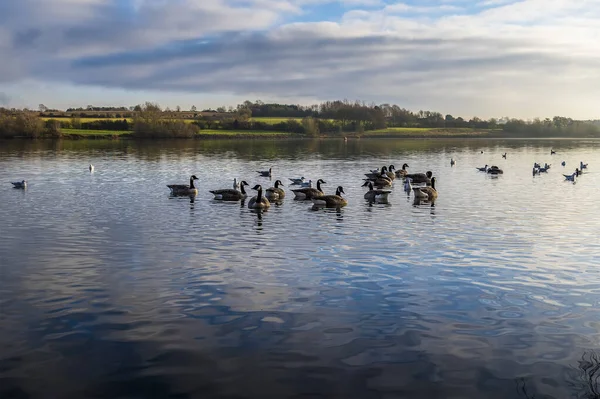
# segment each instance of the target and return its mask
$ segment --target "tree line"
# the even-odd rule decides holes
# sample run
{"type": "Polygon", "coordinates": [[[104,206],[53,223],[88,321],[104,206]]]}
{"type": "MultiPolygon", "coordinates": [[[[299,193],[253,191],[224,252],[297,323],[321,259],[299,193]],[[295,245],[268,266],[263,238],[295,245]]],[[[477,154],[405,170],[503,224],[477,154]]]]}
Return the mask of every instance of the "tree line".
{"type": "Polygon", "coordinates": [[[454,128],[490,130],[523,137],[566,136],[600,136],[600,123],[596,121],[581,121],[559,116],[528,121],[506,118],[500,120],[493,118],[487,120],[476,117],[465,119],[432,111],[422,111],[414,112],[396,105],[388,104],[368,104],[358,101],[338,100],[307,106],[246,101],[224,112],[216,111],[203,112],[183,111],[178,106],[174,111],[149,102],[129,107],[86,107],[90,111],[114,112],[121,111],[129,116],[122,119],[101,119],[90,121],[82,121],[76,108],[70,108],[71,119],[63,117],[44,121],[38,117],[49,113],[49,109],[40,104],[40,112],[35,111],[0,108],[0,137],[15,136],[37,137],[44,135],[60,136],[60,130],[67,128],[97,130],[130,131],[137,137],[193,137],[199,130],[212,129],[223,130],[274,131],[315,136],[322,134],[329,135],[392,128],[426,128],[449,129],[454,128]],[[274,123],[255,118],[278,117],[281,121],[274,123]]]}

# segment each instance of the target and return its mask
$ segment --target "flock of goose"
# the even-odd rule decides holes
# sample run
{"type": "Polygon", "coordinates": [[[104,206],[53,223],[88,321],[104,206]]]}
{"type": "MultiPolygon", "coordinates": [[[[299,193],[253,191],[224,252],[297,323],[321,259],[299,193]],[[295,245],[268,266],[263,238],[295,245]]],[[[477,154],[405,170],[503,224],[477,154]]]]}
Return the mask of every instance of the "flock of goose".
{"type": "MultiPolygon", "coordinates": [[[[438,195],[435,185],[436,179],[431,172],[410,174],[407,170],[409,164],[404,164],[401,170],[396,170],[394,165],[384,166],[380,169],[372,170],[365,174],[363,187],[368,187],[368,191],[364,194],[364,198],[371,202],[386,203],[394,180],[400,178],[404,180],[403,188],[406,193],[414,192],[415,200],[433,202],[438,195]]],[[[314,188],[311,180],[307,181],[303,176],[298,178],[289,178],[291,186],[298,187],[290,190],[294,195],[295,200],[306,201],[310,200],[317,207],[339,208],[347,205],[347,200],[341,195],[345,193],[342,186],[337,186],[335,194],[326,195],[321,186],[328,183],[322,179],[318,179],[314,188]]],[[[286,196],[281,180],[275,180],[273,186],[263,190],[262,184],[257,184],[251,189],[257,191],[257,195],[251,198],[247,205],[249,209],[268,209],[272,202],[281,202],[286,196]]],[[[238,181],[234,178],[233,187],[209,191],[214,195],[214,200],[223,201],[239,201],[247,199],[248,195],[245,188],[250,185],[244,180],[238,181]]],[[[166,186],[171,190],[171,194],[175,196],[192,196],[197,194],[198,190],[194,183],[198,178],[192,175],[188,184],[171,184],[166,186]]],[[[266,171],[257,171],[259,176],[271,178],[273,174],[272,168],[266,171]]]]}
{"type": "MultiPolygon", "coordinates": [[[[403,179],[403,189],[407,194],[414,193],[415,202],[428,202],[433,204],[439,195],[435,186],[436,180],[431,171],[423,173],[408,173],[407,169],[409,165],[404,163],[401,170],[396,170],[395,165],[383,166],[379,169],[370,170],[365,176],[363,187],[367,187],[368,191],[364,194],[364,198],[371,202],[386,203],[395,179],[403,179]]],[[[290,178],[290,185],[298,187],[290,190],[294,193],[294,200],[310,200],[316,207],[342,207],[347,205],[347,200],[341,195],[346,193],[341,185],[337,187],[335,194],[326,195],[321,186],[327,183],[322,179],[316,180],[316,187],[313,187],[312,179],[308,181],[303,177],[298,178],[290,178]]],[[[268,209],[272,202],[281,202],[286,196],[281,180],[275,180],[274,185],[263,191],[262,184],[257,184],[251,189],[257,191],[257,195],[252,197],[248,203],[248,209],[268,209]]],[[[214,200],[223,201],[241,201],[247,199],[248,194],[244,188],[250,185],[244,180],[238,181],[234,179],[232,188],[219,189],[210,191],[214,196],[214,200]]],[[[173,196],[194,196],[199,192],[194,183],[198,178],[192,174],[188,184],[173,184],[167,185],[173,196]]],[[[581,161],[579,167],[571,174],[563,174],[566,180],[575,183],[575,179],[589,166],[581,161]]],[[[478,171],[493,175],[503,175],[503,170],[494,165],[490,166],[486,165],[482,167],[476,167],[478,171]]],[[[548,171],[551,165],[546,163],[542,165],[536,162],[533,167],[533,176],[539,175],[548,171]]],[[[27,189],[27,180],[11,182],[14,188],[21,189],[27,189]]],[[[272,167],[265,171],[257,171],[259,176],[271,179],[273,174],[272,167]]],[[[451,157],[450,166],[456,165],[456,161],[451,157]]],[[[88,170],[94,173],[94,167],[91,163],[88,170]]],[[[565,168],[567,162],[563,161],[561,165],[565,168]]],[[[503,153],[502,158],[506,159],[507,154],[503,153]]],[[[551,155],[557,153],[551,149],[551,155]]]]}

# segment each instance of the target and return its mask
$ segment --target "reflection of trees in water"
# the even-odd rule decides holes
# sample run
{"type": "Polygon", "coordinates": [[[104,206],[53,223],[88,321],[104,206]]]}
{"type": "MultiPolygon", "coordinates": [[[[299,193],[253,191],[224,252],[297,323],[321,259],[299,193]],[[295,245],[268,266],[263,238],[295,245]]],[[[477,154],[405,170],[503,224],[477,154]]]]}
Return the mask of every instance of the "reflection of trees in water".
{"type": "MultiPolygon", "coordinates": [[[[571,369],[568,375],[567,385],[572,389],[572,398],[581,399],[600,399],[600,390],[599,386],[600,370],[600,356],[593,350],[584,352],[576,367],[571,366],[571,369]]],[[[516,379],[517,390],[521,397],[528,399],[535,399],[536,397],[531,387],[527,388],[527,381],[523,378],[516,379]]]]}

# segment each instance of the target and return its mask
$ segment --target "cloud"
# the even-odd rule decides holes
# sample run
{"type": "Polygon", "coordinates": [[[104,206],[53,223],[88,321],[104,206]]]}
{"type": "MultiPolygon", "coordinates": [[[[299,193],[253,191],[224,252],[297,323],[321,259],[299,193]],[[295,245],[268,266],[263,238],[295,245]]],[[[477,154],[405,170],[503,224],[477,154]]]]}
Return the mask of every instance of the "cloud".
{"type": "Polygon", "coordinates": [[[6,94],[4,92],[0,92],[0,106],[8,106],[10,103],[10,97],[6,94]]]}
{"type": "Polygon", "coordinates": [[[52,0],[52,8],[38,0],[24,0],[0,5],[0,22],[7,35],[0,34],[0,56],[7,61],[0,64],[0,80],[38,79],[71,84],[133,90],[158,90],[174,93],[213,93],[265,98],[362,99],[471,115],[576,114],[593,114],[592,104],[598,101],[600,74],[600,58],[594,38],[600,33],[596,21],[600,14],[600,0],[581,3],[558,0],[549,1],[531,0],[510,3],[488,0],[474,6],[458,1],[429,2],[427,6],[416,6],[406,2],[383,3],[372,9],[350,9],[332,21],[286,23],[287,18],[300,18],[305,4],[323,0],[231,0],[161,2],[157,0],[143,0],[124,2],[52,0]],[[7,18],[3,12],[11,11],[16,18],[7,18]],[[26,19],[18,18],[25,11],[30,12],[26,19]]]}

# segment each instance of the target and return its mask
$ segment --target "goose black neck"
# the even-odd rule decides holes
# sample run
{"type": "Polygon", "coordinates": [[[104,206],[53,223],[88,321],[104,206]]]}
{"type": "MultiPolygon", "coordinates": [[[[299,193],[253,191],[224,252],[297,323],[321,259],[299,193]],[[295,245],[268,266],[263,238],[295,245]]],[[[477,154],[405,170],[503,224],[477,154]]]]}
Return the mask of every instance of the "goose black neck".
{"type": "Polygon", "coordinates": [[[260,187],[259,189],[258,187],[257,194],[257,201],[255,202],[259,203],[262,202],[262,187],[260,187]]]}
{"type": "Polygon", "coordinates": [[[190,189],[194,189],[195,188],[194,183],[194,179],[192,178],[190,178],[190,189]]]}
{"type": "Polygon", "coordinates": [[[336,190],[336,196],[340,196],[341,194],[340,190],[338,187],[336,190]]]}
{"type": "Polygon", "coordinates": [[[242,194],[246,194],[244,186],[245,186],[244,184],[240,184],[240,191],[242,194]]]}
{"type": "Polygon", "coordinates": [[[321,192],[322,192],[321,186],[321,182],[319,181],[317,181],[317,190],[321,192]]]}

